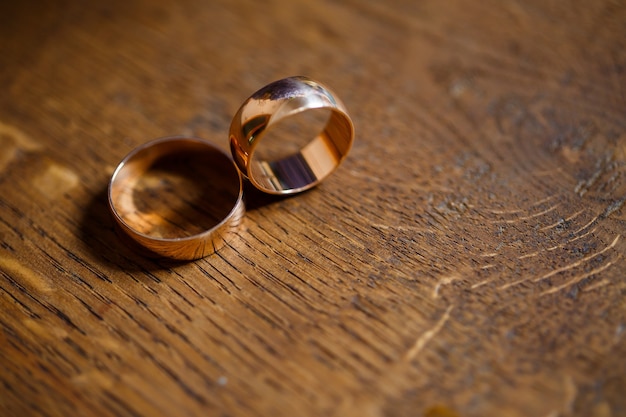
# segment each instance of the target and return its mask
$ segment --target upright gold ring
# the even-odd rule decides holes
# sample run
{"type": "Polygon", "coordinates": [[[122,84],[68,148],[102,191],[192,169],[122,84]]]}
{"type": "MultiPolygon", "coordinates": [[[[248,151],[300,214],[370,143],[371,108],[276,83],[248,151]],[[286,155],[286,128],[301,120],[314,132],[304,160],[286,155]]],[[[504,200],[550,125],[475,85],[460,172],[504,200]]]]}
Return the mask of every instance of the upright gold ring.
{"type": "Polygon", "coordinates": [[[201,139],[177,136],[153,140],[131,151],[120,163],[111,178],[108,190],[108,201],[109,207],[118,228],[131,244],[143,250],[144,254],[181,260],[192,260],[206,256],[218,250],[236,234],[244,214],[242,178],[236,166],[228,155],[210,143],[201,139]]]}
{"type": "Polygon", "coordinates": [[[229,137],[232,155],[238,167],[256,188],[267,193],[280,195],[297,193],[315,186],[334,171],[344,159],[350,150],[354,136],[354,126],[343,104],[330,89],[317,82],[305,77],[290,77],[272,83],[262,88],[245,101],[232,120],[229,137]],[[313,121],[305,121],[305,130],[313,126],[313,130],[305,143],[297,145],[296,149],[290,148],[303,133],[295,131],[289,139],[280,138],[277,132],[289,135],[289,131],[283,127],[294,125],[308,117],[313,121]],[[270,149],[270,145],[274,145],[274,154],[263,152],[263,148],[270,149]]]}

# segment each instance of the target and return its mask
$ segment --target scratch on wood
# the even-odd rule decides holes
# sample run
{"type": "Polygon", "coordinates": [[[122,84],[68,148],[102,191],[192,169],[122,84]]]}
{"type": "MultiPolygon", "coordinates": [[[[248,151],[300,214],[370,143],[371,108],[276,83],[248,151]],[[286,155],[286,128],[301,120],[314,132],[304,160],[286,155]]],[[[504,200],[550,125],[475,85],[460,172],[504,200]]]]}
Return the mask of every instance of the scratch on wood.
{"type": "Polygon", "coordinates": [[[450,275],[452,276],[447,276],[439,279],[437,283],[434,287],[433,289],[432,298],[436,299],[439,295],[439,291],[442,285],[446,285],[451,283],[461,278],[460,277],[459,275],[450,275]]]}
{"type": "Polygon", "coordinates": [[[550,201],[556,197],[554,195],[550,195],[542,199],[535,202],[532,206],[534,207],[540,205],[549,201],[550,201]]]}
{"type": "Polygon", "coordinates": [[[540,231],[544,231],[552,229],[561,225],[565,223],[564,219],[559,219],[558,221],[554,223],[547,226],[545,226],[539,229],[540,231]]]}
{"type": "Polygon", "coordinates": [[[571,239],[569,239],[565,242],[555,246],[546,249],[546,251],[553,251],[560,248],[564,247],[566,244],[570,244],[575,241],[587,236],[587,235],[591,234],[596,231],[597,228],[595,228],[583,234],[571,239]]]}
{"type": "MultiPolygon", "coordinates": [[[[520,209],[514,209],[510,210],[489,210],[491,213],[496,214],[515,214],[520,213],[524,210],[520,209]]],[[[540,205],[550,201],[556,197],[553,195],[551,195],[541,199],[530,205],[530,207],[536,207],[540,205]]]]}
{"type": "Polygon", "coordinates": [[[566,221],[570,221],[582,214],[584,211],[585,213],[585,209],[582,209],[575,213],[565,219],[566,221]]]}
{"type": "Polygon", "coordinates": [[[544,231],[552,229],[572,220],[577,217],[585,211],[584,209],[583,209],[564,219],[560,219],[556,222],[550,225],[544,227],[539,230],[544,231]]]}
{"type": "Polygon", "coordinates": [[[484,280],[479,282],[472,285],[471,285],[470,289],[475,289],[487,284],[493,280],[491,279],[486,279],[484,280]]]}
{"type": "Polygon", "coordinates": [[[614,262],[610,261],[606,263],[606,264],[591,271],[577,276],[565,283],[556,287],[554,287],[541,293],[540,296],[552,294],[561,290],[577,283],[588,277],[599,273],[605,270],[610,267],[614,262]]]}
{"type": "Polygon", "coordinates": [[[488,210],[493,214],[499,214],[497,215],[506,214],[517,214],[522,212],[522,210],[518,209],[514,209],[516,210],[488,210]]]}
{"type": "Polygon", "coordinates": [[[597,221],[597,220],[600,216],[601,215],[596,215],[586,224],[582,227],[575,231],[573,234],[577,234],[584,230],[590,226],[597,221]]]}
{"type": "MultiPolygon", "coordinates": [[[[532,280],[532,282],[539,282],[555,275],[573,268],[600,255],[614,247],[618,242],[621,235],[617,235],[611,244],[606,247],[598,252],[594,253],[568,265],[558,268],[532,280]]],[[[504,290],[509,288],[520,284],[528,280],[528,277],[520,280],[505,284],[498,288],[501,290],[504,290]]]]}
{"type": "Polygon", "coordinates": [[[606,286],[610,284],[610,281],[607,279],[603,279],[597,283],[590,285],[584,289],[585,292],[590,291],[606,286]]]}
{"type": "Polygon", "coordinates": [[[391,225],[393,226],[382,224],[373,224],[372,227],[377,229],[384,230],[389,230],[389,229],[401,231],[416,231],[425,232],[430,231],[430,230],[424,227],[414,226],[407,226],[391,225]]]}
{"type": "Polygon", "coordinates": [[[536,256],[541,252],[538,251],[536,252],[535,252],[519,256],[518,259],[520,260],[536,256]]]}
{"type": "MultiPolygon", "coordinates": [[[[591,234],[596,231],[596,227],[590,231],[587,232],[582,235],[577,236],[562,243],[549,248],[545,249],[545,251],[550,252],[556,250],[565,246],[566,245],[576,241],[587,236],[587,235],[591,234]]],[[[521,260],[533,257],[538,255],[543,251],[537,251],[531,253],[519,256],[517,259],[521,260]]]]}
{"type": "Polygon", "coordinates": [[[570,264],[560,268],[558,268],[540,277],[534,279],[533,282],[539,282],[559,273],[573,268],[579,265],[604,253],[614,247],[618,242],[621,235],[617,235],[611,244],[606,247],[600,251],[594,254],[592,254],[570,264]]]}
{"type": "Polygon", "coordinates": [[[444,325],[448,320],[451,312],[454,306],[450,305],[442,316],[435,325],[434,327],[426,331],[421,335],[417,339],[410,349],[407,352],[405,356],[405,360],[410,362],[421,352],[428,342],[432,340],[441,330],[444,325]]]}
{"type": "Polygon", "coordinates": [[[539,217],[555,210],[559,205],[560,204],[555,204],[549,208],[540,212],[527,216],[516,218],[518,219],[498,220],[492,221],[492,223],[502,223],[511,224],[539,217]]]}

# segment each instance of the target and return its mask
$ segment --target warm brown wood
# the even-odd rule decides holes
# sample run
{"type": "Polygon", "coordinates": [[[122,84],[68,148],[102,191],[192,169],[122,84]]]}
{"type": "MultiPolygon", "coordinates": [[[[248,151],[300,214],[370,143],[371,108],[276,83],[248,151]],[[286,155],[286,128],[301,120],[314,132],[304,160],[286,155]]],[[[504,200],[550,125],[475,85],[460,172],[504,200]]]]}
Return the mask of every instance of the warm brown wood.
{"type": "Polygon", "coordinates": [[[626,416],[626,205],[626,4],[622,1],[303,1],[50,1],[44,2],[3,1],[0,10],[0,414],[4,416],[47,415],[244,416],[626,416]],[[106,184],[116,164],[132,148],[154,137],[188,133],[215,141],[226,150],[229,120],[246,96],[270,81],[301,73],[331,85],[351,111],[358,135],[347,162],[317,189],[294,198],[275,201],[249,192],[245,228],[230,246],[203,260],[184,264],[148,260],[128,250],[115,235],[106,204],[106,184]]]}

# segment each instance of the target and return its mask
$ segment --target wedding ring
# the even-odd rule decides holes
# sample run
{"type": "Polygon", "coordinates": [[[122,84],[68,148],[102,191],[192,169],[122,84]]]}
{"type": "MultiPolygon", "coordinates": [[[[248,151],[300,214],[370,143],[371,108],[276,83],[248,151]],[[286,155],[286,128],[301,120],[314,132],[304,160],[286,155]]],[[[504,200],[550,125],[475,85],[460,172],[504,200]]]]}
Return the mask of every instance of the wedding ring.
{"type": "Polygon", "coordinates": [[[186,137],[166,137],[149,142],[131,151],[120,163],[111,178],[108,190],[109,207],[117,226],[130,241],[139,245],[147,254],[181,260],[189,260],[201,258],[218,250],[235,235],[244,215],[242,178],[236,166],[228,155],[210,143],[201,139],[186,137]]]}
{"type": "Polygon", "coordinates": [[[232,155],[238,167],[255,187],[267,193],[280,195],[301,192],[318,184],[338,167],[350,150],[354,136],[354,128],[343,104],[327,87],[306,77],[291,77],[271,83],[258,91],[245,101],[232,120],[229,137],[232,155]],[[306,139],[305,143],[297,143],[301,139],[306,139]]]}

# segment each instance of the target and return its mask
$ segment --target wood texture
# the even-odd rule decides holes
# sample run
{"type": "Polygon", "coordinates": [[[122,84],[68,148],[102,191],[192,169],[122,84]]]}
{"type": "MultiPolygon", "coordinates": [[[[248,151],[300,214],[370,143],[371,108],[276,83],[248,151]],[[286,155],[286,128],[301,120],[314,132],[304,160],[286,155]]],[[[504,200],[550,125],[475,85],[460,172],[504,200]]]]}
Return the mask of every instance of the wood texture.
{"type": "Polygon", "coordinates": [[[621,0],[579,1],[286,1],[115,0],[87,2],[53,0],[41,2],[1,2],[0,19],[0,414],[4,416],[176,416],[583,416],[626,416],[626,275],[626,4],[621,0]],[[351,112],[357,132],[355,145],[343,166],[318,188],[294,198],[274,200],[249,192],[245,226],[231,245],[204,260],[182,264],[146,259],[127,249],[115,235],[106,204],[106,184],[117,162],[134,147],[160,135],[193,134],[226,146],[229,120],[246,96],[270,81],[301,73],[332,86],[351,112]]]}

